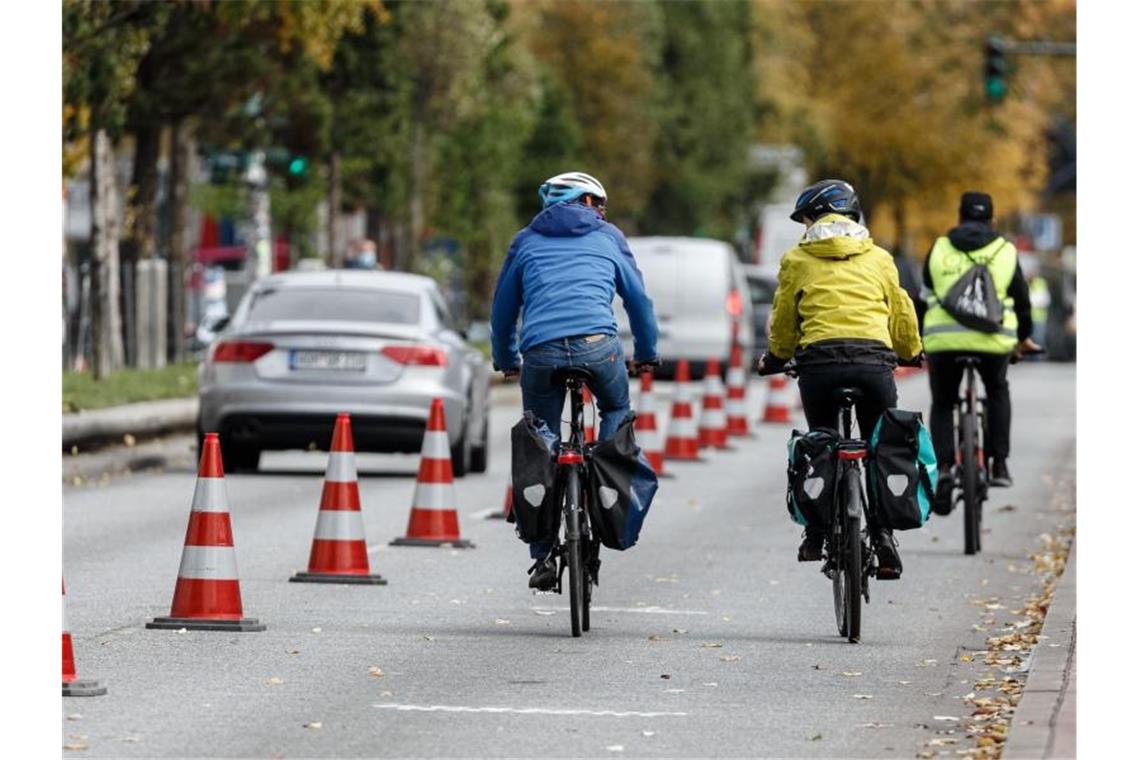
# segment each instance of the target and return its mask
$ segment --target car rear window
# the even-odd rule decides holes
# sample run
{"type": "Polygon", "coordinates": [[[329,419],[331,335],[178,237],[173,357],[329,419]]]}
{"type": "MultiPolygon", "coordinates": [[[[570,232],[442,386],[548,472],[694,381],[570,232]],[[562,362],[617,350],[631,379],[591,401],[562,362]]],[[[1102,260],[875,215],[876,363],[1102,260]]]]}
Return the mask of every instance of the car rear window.
{"type": "Polygon", "coordinates": [[[420,295],[412,293],[376,290],[359,290],[324,288],[289,288],[263,291],[252,299],[247,320],[261,322],[280,320],[305,320],[369,322],[412,325],[420,322],[420,295]]]}

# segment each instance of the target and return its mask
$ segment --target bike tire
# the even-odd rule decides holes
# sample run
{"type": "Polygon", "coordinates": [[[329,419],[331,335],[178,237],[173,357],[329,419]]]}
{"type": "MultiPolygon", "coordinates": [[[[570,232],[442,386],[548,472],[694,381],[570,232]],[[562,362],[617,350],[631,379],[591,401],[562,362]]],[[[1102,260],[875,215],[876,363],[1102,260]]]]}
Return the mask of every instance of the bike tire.
{"type": "MultiPolygon", "coordinates": [[[[841,527],[832,531],[828,562],[832,562],[832,571],[831,575],[833,592],[833,602],[837,628],[840,636],[847,637],[847,608],[845,599],[843,561],[843,551],[840,547],[844,547],[846,539],[841,527]]],[[[836,522],[836,526],[843,526],[843,521],[841,517],[836,522]]]]}
{"type": "Polygon", "coordinates": [[[570,597],[569,602],[571,617],[571,637],[580,637],[582,633],[583,607],[583,569],[582,544],[579,527],[574,524],[578,521],[570,517],[578,517],[579,501],[579,481],[577,472],[572,470],[569,476],[567,486],[567,501],[565,514],[567,518],[566,547],[569,558],[568,564],[570,597]]]}
{"type": "Polygon", "coordinates": [[[963,501],[964,536],[964,554],[969,555],[976,554],[980,549],[980,515],[979,472],[977,442],[977,421],[976,410],[971,408],[961,416],[961,443],[961,485],[963,501]]]}
{"type": "Polygon", "coordinates": [[[842,554],[845,615],[847,624],[845,634],[849,642],[857,643],[861,636],[861,612],[863,597],[863,578],[861,524],[861,516],[864,511],[863,497],[857,470],[853,468],[848,470],[845,485],[846,498],[847,504],[857,504],[859,509],[852,516],[844,509],[843,517],[845,524],[845,545],[842,554]]]}

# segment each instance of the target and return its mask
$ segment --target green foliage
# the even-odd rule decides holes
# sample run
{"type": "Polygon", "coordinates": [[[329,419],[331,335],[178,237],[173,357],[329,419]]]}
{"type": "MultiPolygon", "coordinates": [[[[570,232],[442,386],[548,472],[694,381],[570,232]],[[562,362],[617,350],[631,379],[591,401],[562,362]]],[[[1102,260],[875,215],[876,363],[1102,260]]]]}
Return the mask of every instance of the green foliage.
{"type": "Polygon", "coordinates": [[[96,380],[91,373],[67,372],[63,373],[63,412],[69,413],[87,409],[97,409],[137,402],[194,396],[197,391],[197,363],[170,364],[160,370],[124,370],[114,373],[102,380],[96,380]]]}

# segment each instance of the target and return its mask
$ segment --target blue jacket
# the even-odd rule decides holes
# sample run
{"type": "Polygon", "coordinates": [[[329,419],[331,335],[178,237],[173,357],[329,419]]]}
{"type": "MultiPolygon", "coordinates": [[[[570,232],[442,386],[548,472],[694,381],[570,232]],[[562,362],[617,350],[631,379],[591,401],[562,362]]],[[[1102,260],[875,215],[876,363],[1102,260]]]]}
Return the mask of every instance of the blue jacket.
{"type": "Polygon", "coordinates": [[[492,307],[492,349],[495,368],[502,370],[518,368],[518,353],[559,338],[597,334],[617,335],[612,305],[615,292],[622,297],[634,338],[634,360],[656,359],[657,326],[652,303],[645,290],[643,279],[623,234],[592,208],[576,203],[560,203],[544,209],[512,240],[498,280],[492,307]],[[516,339],[516,323],[522,310],[521,346],[516,339]]]}

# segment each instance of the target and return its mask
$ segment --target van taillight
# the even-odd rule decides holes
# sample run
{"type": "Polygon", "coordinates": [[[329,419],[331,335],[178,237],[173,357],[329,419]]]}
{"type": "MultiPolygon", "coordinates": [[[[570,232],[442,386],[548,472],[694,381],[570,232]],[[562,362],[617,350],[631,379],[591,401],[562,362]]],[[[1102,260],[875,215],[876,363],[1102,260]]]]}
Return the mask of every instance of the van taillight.
{"type": "Polygon", "coordinates": [[[213,362],[225,362],[246,363],[255,361],[275,348],[271,343],[247,341],[223,341],[216,346],[213,353],[213,362]]]}
{"type": "Polygon", "coordinates": [[[447,353],[443,348],[431,346],[403,345],[393,345],[382,348],[381,353],[385,356],[401,364],[410,365],[447,367],[447,353]]]}
{"type": "Polygon", "coordinates": [[[741,296],[739,291],[735,289],[731,290],[726,300],[726,310],[729,315],[733,317],[738,317],[742,315],[743,311],[743,306],[741,296]]]}

